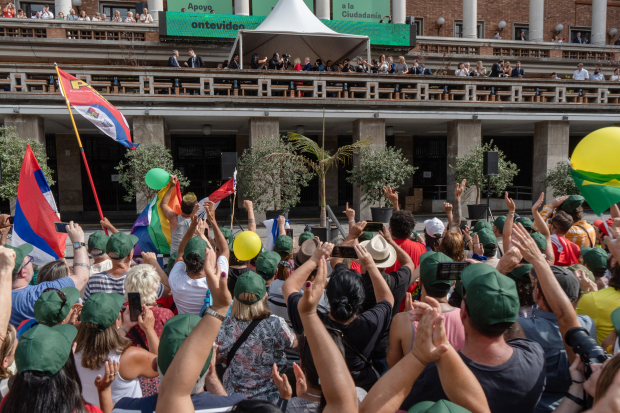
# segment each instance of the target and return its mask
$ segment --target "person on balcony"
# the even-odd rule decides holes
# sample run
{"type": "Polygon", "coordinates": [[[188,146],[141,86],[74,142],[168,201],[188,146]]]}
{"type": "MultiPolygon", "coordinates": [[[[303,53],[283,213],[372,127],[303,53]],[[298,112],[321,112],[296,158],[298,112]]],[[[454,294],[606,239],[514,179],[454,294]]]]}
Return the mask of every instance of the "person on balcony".
{"type": "Polygon", "coordinates": [[[41,13],[39,18],[42,19],[54,19],[54,15],[49,9],[49,5],[45,4],[43,7],[43,12],[41,13]]]}
{"type": "Polygon", "coordinates": [[[60,12],[58,14],[58,20],[65,20],[65,18],[64,13],[60,12]]]}
{"type": "Polygon", "coordinates": [[[490,74],[489,77],[500,77],[501,72],[503,71],[503,67],[504,61],[505,60],[501,59],[497,63],[492,66],[492,69],[490,74]]]}
{"type": "Polygon", "coordinates": [[[589,78],[588,72],[587,70],[583,68],[583,63],[579,63],[577,67],[577,69],[573,74],[572,78],[575,80],[585,80],[589,78]]]}
{"type": "Polygon", "coordinates": [[[85,10],[81,10],[79,15],[78,20],[83,21],[90,21],[90,18],[86,15],[86,11],[85,10]]]}
{"type": "Polygon", "coordinates": [[[179,53],[177,50],[173,50],[172,55],[173,56],[169,57],[168,64],[169,67],[180,67],[178,61],[179,53]]]}
{"type": "Polygon", "coordinates": [[[3,10],[3,17],[10,18],[14,18],[15,16],[15,7],[13,3],[8,3],[6,7],[3,10]]]}
{"type": "Polygon", "coordinates": [[[618,81],[619,79],[620,69],[618,68],[617,67],[614,71],[613,75],[610,76],[610,81],[618,81]]]}
{"type": "Polygon", "coordinates": [[[572,43],[585,44],[585,42],[583,38],[581,36],[581,32],[577,32],[576,37],[574,37],[572,43]]]}
{"type": "Polygon", "coordinates": [[[114,12],[114,16],[112,20],[112,22],[123,22],[123,20],[120,14],[120,12],[119,10],[115,10],[114,12]]]}
{"type": "Polygon", "coordinates": [[[499,35],[499,31],[496,31],[493,37],[491,38],[494,40],[501,40],[501,36],[499,35]]]}
{"type": "Polygon", "coordinates": [[[525,36],[525,32],[523,31],[521,31],[518,38],[516,39],[519,41],[527,41],[526,37],[525,36]]]}
{"type": "Polygon", "coordinates": [[[404,56],[399,56],[398,59],[398,63],[394,68],[396,74],[406,74],[408,70],[407,64],[406,64],[404,56]]]}
{"type": "Polygon", "coordinates": [[[380,58],[378,72],[384,74],[389,72],[389,66],[387,62],[386,63],[386,59],[385,55],[381,55],[380,58]]]}
{"type": "Polygon", "coordinates": [[[599,67],[595,68],[594,73],[589,76],[589,80],[594,81],[604,81],[605,79],[604,75],[601,72],[599,67]]]}
{"type": "Polygon", "coordinates": [[[74,9],[72,8],[69,13],[66,17],[66,20],[72,20],[70,21],[77,20],[78,20],[78,16],[76,14],[74,9]]]}
{"type": "Polygon", "coordinates": [[[96,12],[91,20],[92,21],[96,21],[98,22],[102,21],[100,12],[96,12]]]}
{"type": "Polygon", "coordinates": [[[487,74],[486,68],[483,66],[483,62],[482,61],[478,61],[476,64],[476,68],[472,71],[470,75],[473,76],[477,77],[482,76],[486,76],[487,74]]]}
{"type": "Polygon", "coordinates": [[[127,12],[127,16],[124,21],[124,22],[129,23],[136,23],[136,21],[133,16],[133,12],[129,11],[127,12]]]}
{"type": "Polygon", "coordinates": [[[232,59],[229,66],[229,69],[241,69],[241,66],[239,60],[239,55],[237,54],[235,54],[232,59]]]}
{"type": "Polygon", "coordinates": [[[304,65],[302,69],[304,71],[312,71],[312,66],[310,62],[310,58],[309,57],[305,57],[304,61],[304,65]]]}
{"type": "Polygon", "coordinates": [[[184,65],[184,66],[192,68],[204,68],[205,66],[202,58],[196,55],[195,52],[191,49],[189,49],[188,54],[190,56],[188,60],[184,65]]]}
{"type": "Polygon", "coordinates": [[[501,77],[511,77],[512,73],[512,68],[509,61],[506,61],[504,64],[504,68],[501,77]]]}
{"type": "Polygon", "coordinates": [[[524,70],[521,66],[521,64],[518,60],[516,63],[516,68],[512,70],[511,77],[520,78],[526,77],[525,76],[524,70]]]}
{"type": "MultiPolygon", "coordinates": [[[[143,13],[140,17],[140,20],[138,20],[142,23],[153,23],[153,17],[148,13],[148,9],[147,8],[143,8],[143,13]]],[[[201,66],[199,67],[203,67],[205,66],[201,66]]]]}
{"type": "Polygon", "coordinates": [[[468,76],[468,73],[466,69],[465,68],[465,63],[461,62],[462,63],[459,63],[458,67],[455,71],[455,76],[460,77],[464,76],[468,76]]]}
{"type": "Polygon", "coordinates": [[[17,12],[16,18],[27,18],[26,14],[24,13],[23,9],[18,9],[17,12]]]}

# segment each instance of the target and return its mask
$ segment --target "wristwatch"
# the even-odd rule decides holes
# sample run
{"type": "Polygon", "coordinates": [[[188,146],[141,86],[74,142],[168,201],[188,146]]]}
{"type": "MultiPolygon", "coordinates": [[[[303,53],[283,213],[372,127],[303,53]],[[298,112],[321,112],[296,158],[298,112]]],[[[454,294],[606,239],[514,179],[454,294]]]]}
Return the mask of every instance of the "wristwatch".
{"type": "Polygon", "coordinates": [[[86,247],[86,244],[83,242],[77,242],[73,243],[73,249],[78,249],[82,247],[86,247]]]}
{"type": "Polygon", "coordinates": [[[225,318],[225,317],[208,307],[205,312],[205,314],[208,314],[218,319],[223,322],[225,318]]]}

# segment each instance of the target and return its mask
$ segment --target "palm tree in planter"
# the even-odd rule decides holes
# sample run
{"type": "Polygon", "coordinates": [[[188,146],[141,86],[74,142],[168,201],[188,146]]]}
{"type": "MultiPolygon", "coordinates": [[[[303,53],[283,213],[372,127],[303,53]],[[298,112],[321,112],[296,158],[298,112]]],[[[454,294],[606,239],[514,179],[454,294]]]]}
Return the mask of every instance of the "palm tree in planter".
{"type": "Polygon", "coordinates": [[[319,182],[320,228],[327,228],[325,182],[326,174],[331,167],[347,161],[358,149],[371,143],[371,138],[367,138],[351,144],[340,147],[332,155],[329,150],[325,150],[325,119],[323,116],[323,131],[321,145],[309,138],[297,133],[289,133],[288,138],[297,154],[283,153],[274,153],[266,156],[266,160],[276,161],[284,159],[294,159],[298,162],[304,164],[317,175],[319,182]]]}

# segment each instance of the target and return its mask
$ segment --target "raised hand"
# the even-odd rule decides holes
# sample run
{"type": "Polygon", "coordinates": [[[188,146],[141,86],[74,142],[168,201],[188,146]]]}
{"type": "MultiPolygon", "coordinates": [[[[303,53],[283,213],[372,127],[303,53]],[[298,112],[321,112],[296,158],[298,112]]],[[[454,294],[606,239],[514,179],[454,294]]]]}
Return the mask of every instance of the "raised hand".
{"type": "Polygon", "coordinates": [[[358,258],[357,259],[358,263],[366,268],[370,272],[370,268],[376,267],[375,263],[372,257],[368,252],[365,247],[360,244],[354,246],[358,258]]]}
{"type": "Polygon", "coordinates": [[[465,189],[467,183],[467,179],[463,179],[461,183],[457,183],[454,192],[456,202],[460,202],[461,200],[462,195],[465,189]]]}
{"type": "Polygon", "coordinates": [[[444,202],[444,209],[447,215],[448,214],[452,214],[453,206],[453,205],[447,202],[444,202]]]}
{"type": "Polygon", "coordinates": [[[247,199],[243,201],[243,205],[246,210],[252,210],[253,208],[253,202],[251,200],[247,199]]]}
{"type": "Polygon", "coordinates": [[[171,187],[176,187],[177,182],[178,184],[178,179],[177,175],[171,175],[170,177],[170,181],[171,187]]]}
{"type": "Polygon", "coordinates": [[[227,272],[221,272],[219,264],[216,264],[216,256],[214,251],[208,248],[205,248],[205,263],[204,268],[206,275],[208,285],[212,296],[213,302],[212,307],[214,311],[225,314],[230,306],[232,301],[232,297],[227,285],[227,272]]]}
{"type": "Polygon", "coordinates": [[[357,238],[363,234],[365,230],[367,223],[366,221],[361,221],[359,222],[358,222],[354,225],[349,225],[349,237],[356,238],[357,238]]]}
{"type": "Polygon", "coordinates": [[[512,200],[509,196],[508,190],[504,192],[505,198],[505,202],[509,212],[514,212],[516,207],[514,202],[513,199],[512,200]]]}
{"type": "Polygon", "coordinates": [[[319,240],[319,245],[313,254],[310,259],[319,267],[322,258],[327,259],[331,254],[334,247],[334,244],[328,242],[322,243],[319,240]]]}
{"type": "Polygon", "coordinates": [[[297,397],[299,397],[307,392],[307,384],[305,375],[300,367],[294,362],[293,364],[294,374],[296,378],[296,391],[297,397]]]}
{"type": "Polygon", "coordinates": [[[530,235],[520,223],[513,226],[513,230],[514,246],[519,249],[524,259],[529,263],[534,263],[536,260],[543,259],[542,254],[538,248],[535,242],[530,235]]]}
{"type": "Polygon", "coordinates": [[[347,217],[349,224],[352,220],[354,223],[355,219],[355,210],[349,207],[349,203],[347,201],[345,211],[343,211],[347,217]]]}
{"type": "Polygon", "coordinates": [[[384,224],[382,230],[379,231],[379,234],[389,243],[391,243],[393,240],[392,236],[390,232],[386,227],[384,224]]]}
{"type": "Polygon", "coordinates": [[[534,203],[531,209],[534,213],[534,211],[538,211],[542,205],[544,201],[545,192],[542,192],[539,197],[539,198],[536,203],[534,203]]]}
{"type": "Polygon", "coordinates": [[[0,273],[6,273],[11,274],[15,266],[16,253],[13,249],[4,247],[5,246],[0,246],[0,273]]]}
{"type": "Polygon", "coordinates": [[[593,292],[594,291],[598,291],[598,288],[596,284],[590,280],[585,271],[581,269],[575,271],[574,275],[578,278],[579,282],[580,288],[585,293],[593,292]]]}
{"type": "Polygon", "coordinates": [[[153,312],[150,308],[143,304],[142,307],[142,314],[139,315],[138,319],[138,323],[140,327],[143,331],[152,330],[154,329],[155,319],[153,312]]]}
{"type": "Polygon", "coordinates": [[[479,256],[483,256],[484,254],[484,250],[483,245],[479,242],[479,238],[477,234],[474,234],[473,237],[473,243],[474,253],[478,255],[479,256]]]}
{"type": "Polygon", "coordinates": [[[384,186],[383,189],[384,194],[387,199],[394,205],[398,205],[398,193],[389,186],[384,186]]]}
{"type": "Polygon", "coordinates": [[[448,349],[447,341],[440,344],[434,343],[434,336],[441,337],[441,332],[435,333],[435,329],[443,330],[443,334],[445,337],[445,329],[443,323],[443,315],[437,312],[437,308],[429,308],[424,310],[416,331],[416,335],[413,344],[412,353],[421,364],[426,365],[439,359],[448,349]]]}
{"type": "Polygon", "coordinates": [[[568,196],[563,196],[556,198],[552,201],[551,206],[554,208],[556,208],[563,204],[564,200],[565,202],[567,198],[568,200],[568,196]]]}
{"type": "Polygon", "coordinates": [[[146,264],[148,264],[154,267],[159,267],[159,264],[157,260],[157,256],[155,253],[151,252],[143,252],[141,258],[137,258],[137,261],[146,264]]]}
{"type": "Polygon", "coordinates": [[[306,282],[303,295],[298,304],[298,311],[301,316],[308,316],[316,313],[318,304],[323,294],[324,289],[327,283],[327,264],[324,255],[321,259],[317,269],[317,274],[315,278],[314,283],[306,282]]]}
{"type": "Polygon", "coordinates": [[[67,233],[72,243],[80,242],[84,242],[84,234],[83,230],[80,226],[80,225],[71,221],[66,227],[67,233]]]}
{"type": "Polygon", "coordinates": [[[519,264],[523,258],[521,253],[517,247],[513,246],[501,257],[496,268],[501,274],[506,275],[515,269],[519,264]]]}
{"type": "Polygon", "coordinates": [[[278,368],[275,362],[272,367],[272,377],[278,390],[280,394],[280,398],[288,400],[292,398],[292,393],[293,395],[292,389],[288,380],[287,376],[281,376],[279,372],[278,373],[278,368]]]}

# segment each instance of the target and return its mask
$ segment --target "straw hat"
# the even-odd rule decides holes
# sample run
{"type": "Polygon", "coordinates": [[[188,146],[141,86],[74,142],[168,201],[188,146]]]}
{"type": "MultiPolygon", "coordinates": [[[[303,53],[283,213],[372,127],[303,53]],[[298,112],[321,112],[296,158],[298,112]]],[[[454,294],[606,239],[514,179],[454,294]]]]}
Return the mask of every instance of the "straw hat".
{"type": "Polygon", "coordinates": [[[378,268],[384,268],[391,267],[396,261],[396,251],[381,235],[377,235],[368,241],[361,242],[360,245],[364,246],[370,254],[378,268]]]}

